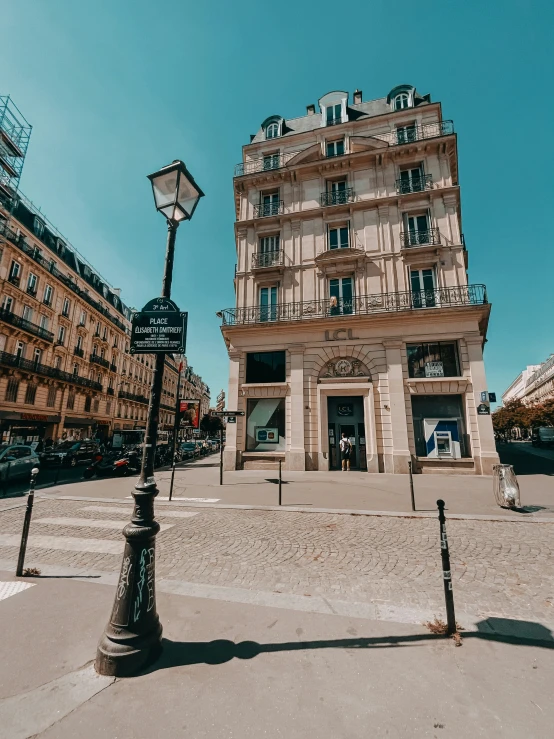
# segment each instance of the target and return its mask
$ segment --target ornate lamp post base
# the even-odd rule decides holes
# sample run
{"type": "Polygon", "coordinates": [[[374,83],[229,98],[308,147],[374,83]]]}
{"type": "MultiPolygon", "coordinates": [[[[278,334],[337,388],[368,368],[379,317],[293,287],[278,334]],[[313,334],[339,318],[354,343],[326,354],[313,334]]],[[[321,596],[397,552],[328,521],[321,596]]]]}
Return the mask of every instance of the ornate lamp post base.
{"type": "Polygon", "coordinates": [[[95,666],[98,673],[107,676],[123,677],[135,674],[156,659],[161,651],[162,628],[156,609],[155,586],[155,538],[160,528],[153,515],[154,498],[158,493],[154,480],[148,483],[138,483],[134,493],[135,505],[131,522],[122,530],[126,540],[122,565],[110,621],[98,645],[95,666]]]}

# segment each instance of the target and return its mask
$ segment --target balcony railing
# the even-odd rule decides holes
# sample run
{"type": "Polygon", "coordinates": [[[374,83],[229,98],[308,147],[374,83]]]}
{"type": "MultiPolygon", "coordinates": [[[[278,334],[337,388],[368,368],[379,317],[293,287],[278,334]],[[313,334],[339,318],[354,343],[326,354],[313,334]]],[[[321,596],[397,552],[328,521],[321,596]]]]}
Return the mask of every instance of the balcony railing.
{"type": "Polygon", "coordinates": [[[15,286],[18,287],[20,286],[20,277],[12,274],[8,276],[8,281],[15,286]]]}
{"type": "Polygon", "coordinates": [[[28,286],[26,291],[28,295],[32,296],[32,297],[36,298],[37,292],[36,288],[31,288],[33,287],[28,286]]]}
{"type": "MultiPolygon", "coordinates": [[[[115,325],[123,331],[128,330],[123,322],[113,315],[99,302],[94,299],[90,294],[79,288],[72,278],[62,272],[54,265],[52,261],[45,258],[38,249],[30,246],[23,237],[19,235],[5,224],[0,224],[0,234],[12,242],[19,249],[62,282],[68,288],[103,315],[115,325]]],[[[19,277],[16,282],[12,283],[19,286],[19,277]]],[[[9,278],[9,282],[13,281],[9,278]]]]}
{"type": "Polygon", "coordinates": [[[407,311],[426,308],[444,308],[483,305],[488,303],[485,285],[479,284],[410,292],[387,293],[354,297],[348,300],[342,299],[327,299],[283,304],[272,306],[258,306],[221,310],[222,324],[231,326],[286,321],[295,321],[327,318],[343,315],[368,315],[382,313],[407,311]]]}
{"type": "Polygon", "coordinates": [[[97,364],[107,369],[110,365],[109,361],[102,357],[96,354],[93,353],[90,355],[89,362],[97,364]]]}
{"type": "Polygon", "coordinates": [[[36,336],[52,344],[55,335],[40,326],[18,316],[12,312],[2,308],[0,308],[0,320],[1,320],[36,336]]]}
{"type": "Polygon", "coordinates": [[[252,255],[252,269],[275,267],[284,265],[284,250],[275,250],[261,253],[256,253],[252,255]]]}
{"type": "Polygon", "coordinates": [[[147,405],[149,404],[149,399],[145,396],[124,391],[119,391],[118,396],[119,398],[126,399],[147,405]]]}
{"type": "Polygon", "coordinates": [[[320,194],[320,203],[322,207],[336,205],[345,204],[353,201],[354,197],[354,193],[353,188],[346,188],[348,189],[341,190],[324,192],[320,194]]]}
{"type": "Polygon", "coordinates": [[[254,206],[254,218],[273,216],[283,214],[284,210],[284,201],[278,201],[276,202],[268,203],[264,203],[254,206]]]}
{"type": "Polygon", "coordinates": [[[110,387],[108,387],[106,392],[107,392],[108,395],[112,396],[116,395],[115,394],[114,388],[110,387]]]}
{"type": "Polygon", "coordinates": [[[441,242],[439,229],[435,228],[431,228],[423,230],[410,230],[401,232],[401,240],[403,248],[426,245],[439,245],[441,242]]]}
{"type": "Polygon", "coordinates": [[[407,179],[397,179],[396,182],[397,194],[407,194],[417,192],[421,192],[425,190],[432,189],[432,175],[428,174],[426,175],[421,175],[407,179]]]}
{"type": "Polygon", "coordinates": [[[332,126],[341,124],[343,122],[341,117],[333,117],[335,118],[327,119],[326,122],[326,126],[332,126]]]}
{"type": "Polygon", "coordinates": [[[111,363],[109,368],[110,370],[111,371],[115,373],[117,372],[117,365],[113,363],[111,363]]]}
{"type": "MultiPolygon", "coordinates": [[[[376,134],[372,137],[385,141],[391,146],[401,145],[421,140],[454,134],[453,120],[445,120],[440,122],[418,125],[404,126],[388,133],[376,134]]],[[[271,170],[275,170],[285,167],[292,158],[300,152],[291,152],[284,154],[274,154],[248,160],[235,166],[235,177],[271,170]]],[[[337,123],[342,122],[338,119],[337,123]]]]}
{"type": "Polygon", "coordinates": [[[37,374],[57,379],[85,387],[101,391],[102,385],[86,378],[71,374],[62,370],[42,364],[33,360],[22,359],[21,357],[4,352],[0,352],[0,365],[19,368],[37,374]]]}
{"type": "Polygon", "coordinates": [[[76,346],[74,349],[74,355],[80,357],[80,358],[84,358],[84,351],[83,349],[76,346]]]}

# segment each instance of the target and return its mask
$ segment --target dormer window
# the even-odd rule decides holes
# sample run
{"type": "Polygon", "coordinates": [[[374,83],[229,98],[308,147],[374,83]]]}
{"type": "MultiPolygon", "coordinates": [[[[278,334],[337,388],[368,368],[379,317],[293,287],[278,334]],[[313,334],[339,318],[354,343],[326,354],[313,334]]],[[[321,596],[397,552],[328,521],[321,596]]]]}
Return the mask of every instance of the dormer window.
{"type": "Polygon", "coordinates": [[[42,238],[44,231],[44,223],[41,219],[36,216],[34,218],[33,225],[33,229],[35,234],[38,238],[42,238]]]}
{"type": "Polygon", "coordinates": [[[326,109],[326,123],[328,126],[337,124],[342,122],[342,103],[337,104],[328,106],[326,109]]]}
{"type": "Polygon", "coordinates": [[[404,92],[397,95],[394,99],[394,110],[399,110],[404,109],[409,107],[409,94],[404,92]]]}
{"type": "Polygon", "coordinates": [[[266,139],[271,139],[279,137],[279,125],[277,122],[273,122],[267,127],[266,132],[266,139]]]}
{"type": "Polygon", "coordinates": [[[264,133],[266,141],[267,140],[278,138],[282,135],[282,131],[283,121],[282,117],[275,115],[268,117],[262,124],[261,126],[264,133]]]}
{"type": "Polygon", "coordinates": [[[348,106],[348,93],[345,91],[335,91],[328,93],[318,100],[322,116],[321,119],[321,126],[330,126],[348,122],[347,104],[348,106]]]}

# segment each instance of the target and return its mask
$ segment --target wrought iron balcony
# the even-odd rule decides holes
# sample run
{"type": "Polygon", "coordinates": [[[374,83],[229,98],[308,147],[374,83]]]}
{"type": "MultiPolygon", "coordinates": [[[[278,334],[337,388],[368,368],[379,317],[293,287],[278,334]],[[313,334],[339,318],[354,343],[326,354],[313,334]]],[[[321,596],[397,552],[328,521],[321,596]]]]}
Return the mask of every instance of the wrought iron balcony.
{"type": "Polygon", "coordinates": [[[235,176],[239,176],[266,171],[276,170],[284,167],[287,163],[298,152],[283,154],[270,154],[235,165],[235,176]]]}
{"type": "Polygon", "coordinates": [[[110,387],[108,387],[106,392],[107,392],[108,395],[112,396],[116,395],[115,394],[114,388],[110,387]]]}
{"type": "Polygon", "coordinates": [[[117,373],[117,365],[113,363],[110,363],[110,368],[109,368],[111,372],[117,373]]]}
{"type": "Polygon", "coordinates": [[[421,192],[425,190],[432,189],[432,175],[429,174],[425,175],[420,175],[406,180],[400,179],[396,180],[397,194],[407,194],[417,192],[421,192]]]}
{"type": "Polygon", "coordinates": [[[52,300],[50,299],[44,298],[43,300],[43,304],[47,307],[51,307],[52,305],[52,300]]]}
{"type": "Polygon", "coordinates": [[[430,228],[423,230],[410,230],[401,232],[401,237],[402,247],[406,248],[427,245],[439,245],[441,242],[439,229],[435,228],[430,228]]]}
{"type": "Polygon", "coordinates": [[[143,404],[148,405],[150,400],[145,396],[124,391],[119,391],[118,396],[120,398],[129,400],[143,404]]]}
{"type": "Polygon", "coordinates": [[[15,286],[18,287],[20,286],[20,277],[12,274],[8,276],[8,281],[15,286]]]}
{"type": "Polygon", "coordinates": [[[80,357],[80,358],[84,358],[84,351],[83,349],[76,346],[74,349],[74,355],[80,357]]]}
{"type": "Polygon", "coordinates": [[[59,369],[42,364],[33,360],[29,360],[23,359],[17,355],[10,354],[6,352],[0,352],[0,365],[19,368],[37,374],[57,379],[75,384],[84,387],[90,388],[101,391],[102,385],[94,381],[74,375],[59,369]]]}
{"type": "Polygon", "coordinates": [[[284,265],[284,250],[276,250],[260,253],[256,253],[252,255],[252,269],[275,267],[284,265]]]}
{"type": "Polygon", "coordinates": [[[324,192],[320,194],[320,203],[322,207],[336,205],[345,204],[353,201],[354,197],[354,193],[353,188],[346,188],[348,189],[324,192]]]}
{"type": "Polygon", "coordinates": [[[283,214],[284,210],[284,204],[283,200],[275,202],[269,203],[264,203],[254,206],[254,218],[273,216],[283,214]]]}
{"type": "Polygon", "coordinates": [[[27,287],[27,291],[26,289],[27,294],[35,298],[36,298],[37,293],[37,289],[35,288],[27,287]]]}
{"type": "Polygon", "coordinates": [[[105,368],[109,368],[110,364],[106,359],[96,354],[93,353],[90,355],[89,362],[97,364],[105,368]]]}
{"type": "Polygon", "coordinates": [[[448,308],[483,305],[488,303],[485,285],[478,284],[410,292],[412,291],[359,296],[355,296],[349,300],[337,299],[327,299],[281,304],[273,306],[257,306],[229,309],[221,311],[222,325],[227,326],[319,319],[327,319],[335,316],[348,315],[369,315],[383,313],[390,313],[432,308],[448,308]]]}
{"type": "Polygon", "coordinates": [[[343,122],[341,117],[333,117],[335,118],[327,119],[326,122],[326,126],[332,126],[341,124],[343,122]]]}
{"type": "Polygon", "coordinates": [[[55,335],[40,326],[18,316],[12,312],[3,308],[0,308],[0,320],[34,335],[52,344],[55,335]]]}

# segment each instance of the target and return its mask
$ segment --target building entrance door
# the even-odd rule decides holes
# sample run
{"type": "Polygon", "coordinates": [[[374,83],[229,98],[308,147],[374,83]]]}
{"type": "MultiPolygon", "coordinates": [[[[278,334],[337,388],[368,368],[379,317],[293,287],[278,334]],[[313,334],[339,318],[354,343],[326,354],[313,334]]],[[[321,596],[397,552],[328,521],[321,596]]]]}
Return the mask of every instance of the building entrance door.
{"type": "Polygon", "coordinates": [[[365,430],[363,404],[363,398],[359,396],[329,396],[328,401],[328,424],[330,469],[341,469],[341,463],[339,442],[344,431],[351,442],[350,469],[367,470],[367,464],[365,430]]]}

